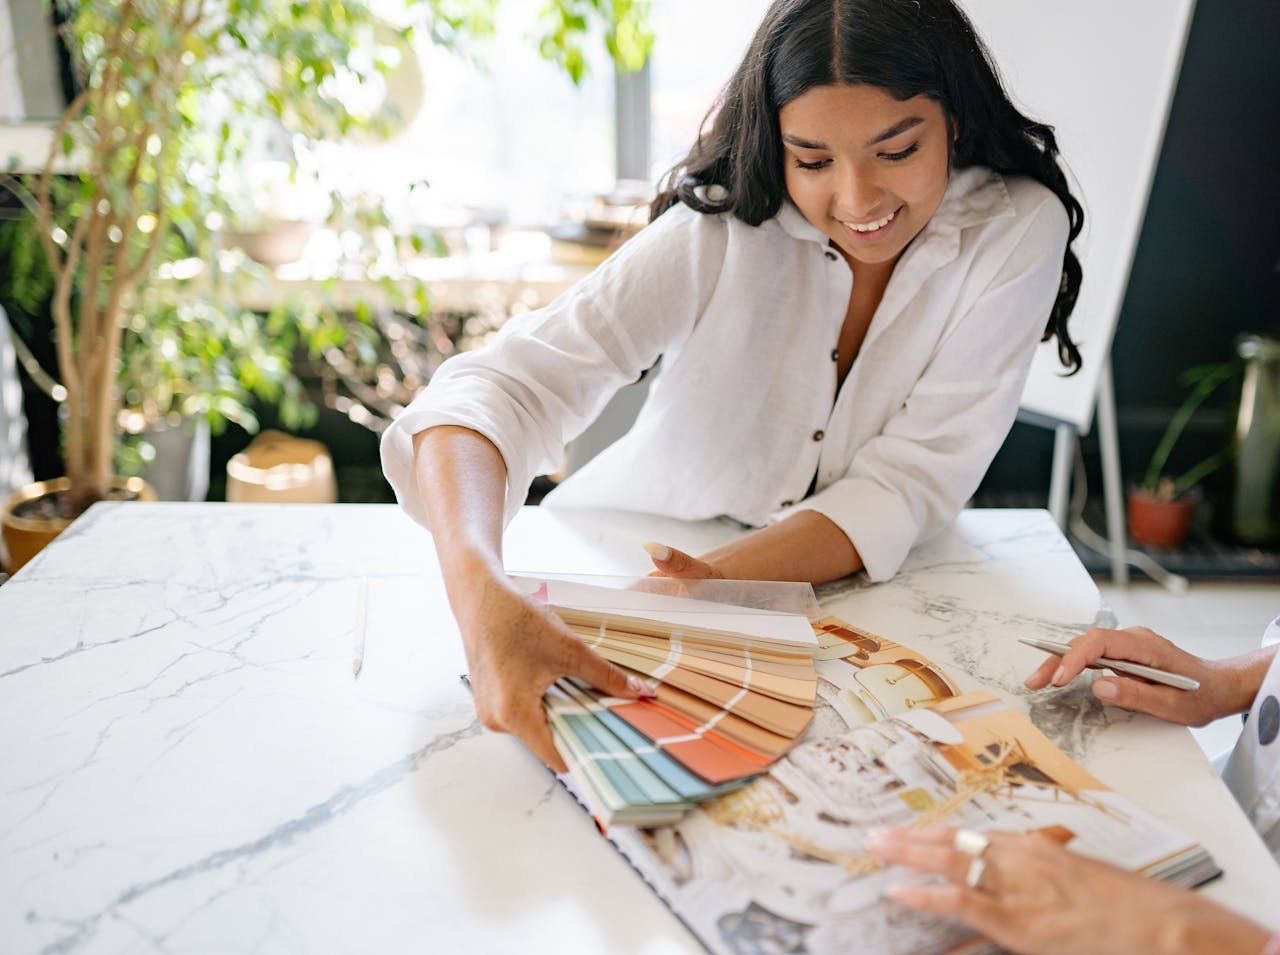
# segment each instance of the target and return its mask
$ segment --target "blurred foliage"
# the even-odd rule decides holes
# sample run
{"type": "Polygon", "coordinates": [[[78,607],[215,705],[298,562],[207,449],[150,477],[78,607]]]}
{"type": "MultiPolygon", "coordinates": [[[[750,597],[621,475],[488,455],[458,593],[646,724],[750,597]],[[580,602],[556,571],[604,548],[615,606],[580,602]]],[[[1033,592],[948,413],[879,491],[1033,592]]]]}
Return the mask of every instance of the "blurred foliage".
{"type": "Polygon", "coordinates": [[[585,43],[597,27],[602,28],[605,45],[613,61],[624,71],[635,72],[643,67],[652,49],[654,38],[651,28],[651,4],[646,0],[551,0],[544,8],[541,19],[545,29],[538,41],[541,56],[565,70],[576,85],[587,75],[587,60],[585,43]]]}
{"type": "MultiPolygon", "coordinates": [[[[0,225],[0,248],[10,261],[9,293],[32,316],[52,298],[61,378],[69,395],[63,441],[71,478],[86,469],[100,486],[120,407],[151,417],[204,415],[216,431],[229,421],[254,430],[253,402],[275,403],[286,426],[304,427],[315,414],[297,365],[341,352],[345,363],[375,360],[380,347],[374,313],[385,308],[421,321],[429,307],[426,290],[386,266],[399,249],[383,205],[364,196],[332,195],[330,223],[343,238],[344,266],[379,276],[377,300],[336,312],[321,293],[258,314],[237,306],[244,283],[263,280],[262,267],[220,247],[220,229],[247,218],[237,203],[245,158],[268,132],[287,130],[294,176],[300,159],[316,139],[378,133],[382,119],[363,117],[348,104],[380,83],[395,63],[395,45],[425,34],[437,45],[458,51],[491,35],[503,0],[404,0],[393,28],[359,0],[45,0],[58,18],[80,91],[62,118],[47,165],[41,174],[4,177],[32,214],[0,225]],[[202,262],[197,277],[181,264],[202,262]]],[[[576,84],[586,77],[585,44],[602,40],[621,69],[639,69],[652,43],[646,0],[549,0],[543,14],[544,33],[530,40],[576,84]]],[[[406,237],[417,252],[439,250],[439,238],[428,233],[406,237]]]]}

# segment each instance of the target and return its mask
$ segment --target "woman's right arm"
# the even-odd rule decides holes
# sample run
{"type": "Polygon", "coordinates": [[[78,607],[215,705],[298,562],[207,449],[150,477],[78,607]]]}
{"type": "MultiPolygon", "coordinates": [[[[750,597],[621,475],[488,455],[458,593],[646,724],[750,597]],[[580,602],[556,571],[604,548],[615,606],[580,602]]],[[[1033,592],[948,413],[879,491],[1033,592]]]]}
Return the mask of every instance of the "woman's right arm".
{"type": "Polygon", "coordinates": [[[382,436],[384,471],[405,511],[431,530],[453,611],[463,638],[478,715],[487,727],[516,734],[550,767],[562,770],[540,702],[546,687],[561,676],[578,676],[606,693],[633,698],[648,689],[585,648],[546,608],[521,594],[504,576],[501,546],[503,525],[517,514],[533,476],[555,469],[565,442],[593,421],[610,396],[688,338],[716,285],[728,242],[725,222],[678,206],[660,217],[575,287],[545,308],[512,319],[484,350],[451,357],[433,377],[430,385],[382,436]]]}
{"type": "Polygon", "coordinates": [[[645,684],[593,653],[548,610],[513,587],[504,572],[501,547],[507,476],[504,460],[493,443],[475,431],[455,426],[439,426],[418,433],[413,439],[415,480],[426,508],[450,604],[460,629],[479,718],[487,728],[515,734],[547,765],[559,773],[566,768],[554,745],[541,700],[547,686],[563,676],[576,676],[610,695],[633,698],[650,693],[645,684]]]}

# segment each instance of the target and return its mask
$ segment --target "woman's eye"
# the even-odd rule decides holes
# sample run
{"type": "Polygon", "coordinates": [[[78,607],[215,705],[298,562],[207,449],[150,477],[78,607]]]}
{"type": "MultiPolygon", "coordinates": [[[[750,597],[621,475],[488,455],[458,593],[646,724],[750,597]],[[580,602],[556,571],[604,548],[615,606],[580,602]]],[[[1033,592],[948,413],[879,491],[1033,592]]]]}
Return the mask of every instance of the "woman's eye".
{"type": "Polygon", "coordinates": [[[919,147],[917,143],[912,145],[898,152],[892,153],[881,153],[880,157],[887,160],[895,162],[903,160],[915,153],[919,147]]]}
{"type": "Polygon", "coordinates": [[[818,160],[813,162],[805,162],[797,157],[794,162],[797,168],[808,170],[818,170],[823,168],[830,164],[831,160],[827,159],[818,160]]]}

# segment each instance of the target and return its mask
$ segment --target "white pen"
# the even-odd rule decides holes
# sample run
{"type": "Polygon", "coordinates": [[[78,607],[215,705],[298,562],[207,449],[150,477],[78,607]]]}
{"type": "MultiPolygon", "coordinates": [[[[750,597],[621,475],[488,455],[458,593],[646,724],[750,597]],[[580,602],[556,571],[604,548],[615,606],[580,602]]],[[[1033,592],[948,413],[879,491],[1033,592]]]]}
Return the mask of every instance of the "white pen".
{"type": "Polygon", "coordinates": [[[357,603],[355,636],[353,648],[352,665],[353,678],[358,678],[362,670],[365,648],[367,609],[367,577],[361,576],[359,586],[357,603]]]}
{"type": "MultiPolygon", "coordinates": [[[[1137,676],[1147,680],[1180,689],[1193,691],[1199,689],[1200,683],[1192,678],[1132,662],[1101,657],[1086,667],[1092,669],[1108,669],[1137,676]]],[[[1019,638],[1020,642],[1040,650],[1062,656],[1072,649],[1069,644],[1033,638],[1019,638]]]]}

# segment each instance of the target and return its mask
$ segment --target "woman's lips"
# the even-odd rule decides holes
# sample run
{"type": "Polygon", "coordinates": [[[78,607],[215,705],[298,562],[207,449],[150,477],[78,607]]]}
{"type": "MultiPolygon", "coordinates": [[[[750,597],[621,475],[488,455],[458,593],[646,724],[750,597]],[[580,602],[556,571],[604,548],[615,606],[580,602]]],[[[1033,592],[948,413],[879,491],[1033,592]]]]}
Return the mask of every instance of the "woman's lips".
{"type": "Polygon", "coordinates": [[[898,217],[903,207],[899,207],[892,212],[882,218],[864,223],[853,223],[843,220],[839,220],[845,232],[853,241],[864,242],[877,240],[883,236],[892,228],[898,217]]]}

